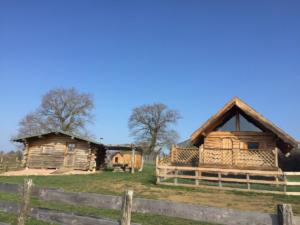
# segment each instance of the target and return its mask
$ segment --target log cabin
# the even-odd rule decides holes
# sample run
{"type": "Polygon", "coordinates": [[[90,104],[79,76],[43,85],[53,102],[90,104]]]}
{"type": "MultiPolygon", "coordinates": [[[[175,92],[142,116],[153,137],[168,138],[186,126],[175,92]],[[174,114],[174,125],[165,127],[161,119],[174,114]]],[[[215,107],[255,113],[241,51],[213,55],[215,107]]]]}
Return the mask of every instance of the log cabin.
{"type": "Polygon", "coordinates": [[[129,169],[131,169],[133,164],[135,169],[142,169],[143,163],[143,159],[142,152],[137,150],[138,151],[134,151],[122,150],[114,153],[111,157],[111,162],[113,167],[120,167],[124,169],[124,170],[129,169]]]}
{"type": "Polygon", "coordinates": [[[278,164],[278,155],[279,151],[288,156],[292,150],[297,148],[298,144],[296,140],[256,111],[237,97],[235,97],[230,101],[191,135],[190,139],[171,148],[170,158],[172,163],[178,165],[184,165],[206,167],[236,168],[276,170],[279,169],[278,164]]]}
{"type": "Polygon", "coordinates": [[[94,171],[103,168],[105,165],[106,151],[112,149],[123,149],[128,151],[131,150],[132,146],[123,146],[105,145],[97,141],[62,131],[54,131],[52,132],[44,133],[37,135],[27,136],[14,139],[13,141],[22,143],[24,144],[23,159],[23,165],[27,168],[34,168],[57,169],[65,168],[77,170],[90,170],[94,171]]]}

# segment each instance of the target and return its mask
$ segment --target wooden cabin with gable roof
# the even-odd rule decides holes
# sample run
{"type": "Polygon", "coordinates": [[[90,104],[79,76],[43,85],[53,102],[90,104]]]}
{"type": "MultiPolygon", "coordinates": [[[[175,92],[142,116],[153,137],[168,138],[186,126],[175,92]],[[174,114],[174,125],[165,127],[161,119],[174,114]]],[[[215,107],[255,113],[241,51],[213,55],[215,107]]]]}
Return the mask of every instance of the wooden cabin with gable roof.
{"type": "MultiPolygon", "coordinates": [[[[85,170],[97,170],[105,167],[106,152],[110,150],[119,149],[126,151],[130,151],[133,147],[130,145],[105,145],[97,141],[62,131],[52,131],[54,132],[40,133],[42,134],[20,137],[13,140],[24,144],[23,157],[23,165],[27,168],[62,169],[85,170]]],[[[137,160],[139,159],[137,155],[137,160]]]]}
{"type": "Polygon", "coordinates": [[[198,129],[193,133],[188,141],[172,147],[170,157],[173,165],[182,165],[206,167],[236,168],[255,169],[278,170],[278,152],[280,151],[287,156],[293,149],[297,148],[298,143],[295,139],[261,115],[239,98],[235,97],[230,101],[220,110],[208,120],[198,129]]]}

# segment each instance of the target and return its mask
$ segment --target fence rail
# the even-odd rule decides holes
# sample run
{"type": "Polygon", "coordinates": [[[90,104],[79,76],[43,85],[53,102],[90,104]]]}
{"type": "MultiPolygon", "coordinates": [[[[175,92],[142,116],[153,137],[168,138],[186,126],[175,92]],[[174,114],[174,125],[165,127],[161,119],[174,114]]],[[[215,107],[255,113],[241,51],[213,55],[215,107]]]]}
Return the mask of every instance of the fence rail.
{"type": "MultiPolygon", "coordinates": [[[[284,218],[286,218],[286,212],[277,212],[280,214],[271,214],[255,212],[251,212],[229,209],[211,207],[193,204],[177,203],[168,201],[156,200],[137,198],[133,198],[132,205],[132,212],[144,213],[148,213],[205,222],[228,225],[284,225],[293,225],[290,223],[282,223],[276,218],[281,217],[281,213],[285,213],[284,218]]],[[[122,208],[122,197],[97,194],[86,193],[64,192],[63,190],[55,189],[33,188],[32,195],[38,197],[42,200],[59,202],[76,205],[86,205],[91,207],[100,208],[116,209],[119,210],[122,208]]],[[[86,225],[100,225],[104,224],[113,225],[119,224],[118,222],[109,219],[97,217],[89,217],[76,214],[38,208],[32,208],[30,216],[49,222],[53,222],[61,224],[86,225]]],[[[8,212],[15,213],[19,210],[19,206],[16,203],[0,201],[0,210],[8,212]]],[[[19,185],[14,184],[0,183],[0,192],[8,192],[17,193],[20,188],[19,185]]],[[[288,215],[291,217],[295,224],[300,224],[300,217],[293,216],[291,210],[288,215]]]]}
{"type": "Polygon", "coordinates": [[[27,182],[25,178],[23,187],[16,184],[0,183],[0,192],[19,193],[21,192],[21,205],[13,202],[4,201],[0,200],[0,210],[6,212],[18,214],[18,225],[23,225],[26,221],[26,217],[30,216],[40,220],[52,223],[64,224],[81,225],[139,225],[130,222],[131,218],[132,205],[130,203],[132,200],[133,192],[129,190],[125,192],[124,196],[101,196],[100,198],[94,194],[82,193],[67,193],[62,190],[56,189],[49,189],[33,187],[31,186],[30,190],[26,190],[32,180],[27,182]],[[81,204],[93,207],[101,208],[118,209],[118,210],[122,209],[121,217],[120,221],[99,217],[93,217],[47,209],[39,208],[29,208],[31,196],[37,197],[41,200],[46,201],[53,201],[77,205],[81,204]]]}
{"type": "Polygon", "coordinates": [[[248,170],[234,169],[209,168],[199,167],[193,167],[162,165],[159,164],[160,160],[157,160],[156,171],[157,183],[164,185],[194,187],[203,187],[217,189],[247,191],[291,195],[300,195],[299,191],[288,191],[289,186],[299,187],[300,190],[300,182],[296,181],[290,181],[288,178],[292,179],[292,176],[299,176],[300,173],[295,173],[283,172],[279,170],[275,171],[248,170]],[[257,186],[262,185],[264,186],[257,186]]]}

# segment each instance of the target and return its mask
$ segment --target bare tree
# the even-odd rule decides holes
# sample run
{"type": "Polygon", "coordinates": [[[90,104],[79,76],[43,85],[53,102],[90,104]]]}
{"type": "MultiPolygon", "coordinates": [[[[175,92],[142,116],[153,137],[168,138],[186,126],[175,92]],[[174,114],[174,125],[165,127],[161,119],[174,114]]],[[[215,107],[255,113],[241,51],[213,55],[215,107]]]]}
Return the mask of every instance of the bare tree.
{"type": "Polygon", "coordinates": [[[179,113],[175,110],[170,110],[166,105],[159,103],[148,105],[144,105],[140,107],[134,108],[129,120],[129,128],[131,131],[131,135],[135,137],[136,141],[140,143],[147,143],[146,153],[151,153],[155,151],[159,152],[162,148],[162,147],[170,144],[175,142],[178,137],[178,135],[176,131],[170,128],[173,125],[181,118],[179,113]]]}
{"type": "Polygon", "coordinates": [[[91,113],[94,106],[92,98],[90,94],[83,93],[79,93],[75,88],[67,89],[60,88],[51,90],[43,96],[41,104],[35,112],[31,112],[22,119],[19,125],[19,136],[26,135],[33,135],[48,131],[59,130],[65,131],[76,134],[82,134],[87,132],[86,128],[87,124],[93,122],[93,117],[91,113]]]}

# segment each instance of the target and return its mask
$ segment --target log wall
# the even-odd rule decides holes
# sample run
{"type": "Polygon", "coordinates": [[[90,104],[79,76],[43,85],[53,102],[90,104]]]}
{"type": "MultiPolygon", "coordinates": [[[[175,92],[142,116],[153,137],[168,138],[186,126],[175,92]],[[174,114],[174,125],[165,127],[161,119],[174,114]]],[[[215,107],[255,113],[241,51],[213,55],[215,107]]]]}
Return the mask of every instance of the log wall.
{"type": "Polygon", "coordinates": [[[236,149],[247,150],[247,143],[250,142],[258,142],[259,144],[259,149],[269,150],[271,151],[275,149],[276,145],[276,143],[275,136],[269,133],[261,132],[226,132],[216,131],[208,134],[204,141],[204,149],[236,149]]]}
{"type": "Polygon", "coordinates": [[[90,155],[93,150],[95,151],[95,149],[91,148],[88,142],[74,139],[70,137],[62,135],[56,135],[52,134],[39,138],[31,139],[28,144],[27,168],[60,168],[64,167],[69,168],[85,170],[89,169],[90,163],[90,155]],[[67,148],[67,144],[74,143],[76,147],[72,153],[68,153],[67,148]],[[50,149],[43,151],[44,146],[50,149]]]}

